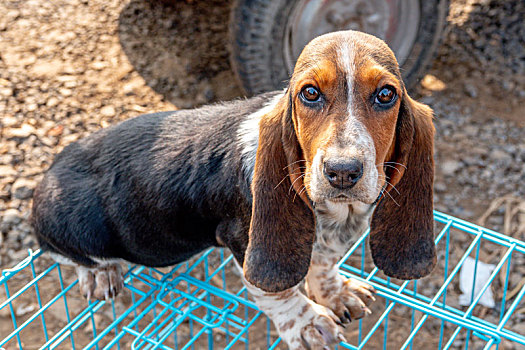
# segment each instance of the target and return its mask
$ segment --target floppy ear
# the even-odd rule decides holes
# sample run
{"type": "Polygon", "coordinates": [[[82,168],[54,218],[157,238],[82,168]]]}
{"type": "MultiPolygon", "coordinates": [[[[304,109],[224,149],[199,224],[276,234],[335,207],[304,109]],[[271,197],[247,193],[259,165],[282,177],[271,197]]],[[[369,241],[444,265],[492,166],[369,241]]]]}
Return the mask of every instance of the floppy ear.
{"type": "Polygon", "coordinates": [[[386,174],[397,190],[393,190],[390,184],[386,189],[392,198],[383,197],[376,208],[371,222],[370,247],[375,265],[387,275],[399,279],[417,279],[425,276],[431,272],[436,262],[436,255],[433,237],[433,183],[434,173],[433,146],[434,128],[432,122],[432,110],[427,106],[413,100],[405,93],[400,108],[396,129],[394,152],[391,161],[397,163],[395,169],[390,169],[386,174]]]}
{"type": "Polygon", "coordinates": [[[301,165],[300,150],[291,119],[291,108],[285,95],[273,111],[262,117],[259,127],[259,141],[252,184],[253,204],[249,235],[249,242],[244,259],[243,270],[245,278],[256,287],[268,292],[278,292],[295,286],[304,278],[309,268],[311,253],[315,235],[315,224],[310,202],[303,190],[302,176],[300,174],[301,165]]]}

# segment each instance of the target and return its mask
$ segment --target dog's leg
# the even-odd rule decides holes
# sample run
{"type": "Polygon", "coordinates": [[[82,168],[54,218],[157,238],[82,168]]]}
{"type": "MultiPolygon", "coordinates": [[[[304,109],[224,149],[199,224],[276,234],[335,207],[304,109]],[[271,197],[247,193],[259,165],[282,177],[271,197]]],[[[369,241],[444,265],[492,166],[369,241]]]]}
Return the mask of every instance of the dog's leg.
{"type": "Polygon", "coordinates": [[[326,307],[317,304],[308,298],[299,291],[297,286],[278,293],[268,293],[252,285],[243,278],[243,282],[250,293],[253,297],[257,306],[272,320],[277,329],[280,336],[291,350],[325,349],[329,346],[345,340],[338,326],[338,319],[336,315],[326,307]]]}
{"type": "Polygon", "coordinates": [[[79,282],[80,293],[89,301],[92,297],[99,300],[108,300],[111,298],[115,298],[124,286],[123,272],[119,262],[110,262],[102,261],[99,266],[93,267],[86,267],[78,264],[71,260],[71,259],[60,254],[48,251],[47,254],[57,262],[63,265],[75,266],[79,282]]]}
{"type": "Polygon", "coordinates": [[[316,242],[312,255],[311,264],[306,279],[305,287],[309,297],[316,302],[330,309],[339,317],[342,322],[347,323],[354,319],[359,319],[367,314],[371,313],[367,306],[375,299],[374,295],[375,291],[373,287],[365,283],[349,278],[347,278],[339,274],[336,264],[338,260],[338,254],[333,254],[333,250],[322,247],[316,242]]]}
{"type": "Polygon", "coordinates": [[[118,263],[113,263],[93,268],[89,268],[81,266],[76,267],[79,283],[79,288],[81,293],[86,299],[90,300],[92,297],[99,300],[108,300],[111,298],[115,298],[122,289],[124,285],[123,274],[121,267],[118,263]]]}

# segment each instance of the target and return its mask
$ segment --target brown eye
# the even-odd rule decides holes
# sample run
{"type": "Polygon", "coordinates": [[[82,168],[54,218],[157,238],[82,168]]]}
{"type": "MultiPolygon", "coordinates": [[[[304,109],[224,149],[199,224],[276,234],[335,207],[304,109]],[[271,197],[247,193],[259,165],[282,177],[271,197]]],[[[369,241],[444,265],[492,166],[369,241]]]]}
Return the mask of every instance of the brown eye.
{"type": "Polygon", "coordinates": [[[389,86],[385,86],[381,88],[380,88],[377,94],[375,99],[375,103],[386,106],[394,101],[396,97],[396,94],[395,89],[389,86]]]}
{"type": "Polygon", "coordinates": [[[318,102],[319,100],[321,95],[319,91],[315,87],[311,86],[307,86],[301,91],[300,96],[302,99],[308,102],[318,102]]]}

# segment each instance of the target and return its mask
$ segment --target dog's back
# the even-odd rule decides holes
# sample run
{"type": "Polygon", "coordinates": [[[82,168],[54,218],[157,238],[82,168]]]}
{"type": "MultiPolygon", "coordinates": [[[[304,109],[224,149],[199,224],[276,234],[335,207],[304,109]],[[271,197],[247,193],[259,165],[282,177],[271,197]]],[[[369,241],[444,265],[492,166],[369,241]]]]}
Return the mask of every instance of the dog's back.
{"type": "Polygon", "coordinates": [[[99,131],[84,139],[67,146],[57,157],[35,192],[32,219],[36,234],[42,248],[66,257],[78,264],[94,267],[100,259],[117,258],[150,266],[163,266],[177,263],[216,243],[217,226],[247,215],[250,211],[251,201],[249,183],[243,174],[237,136],[239,125],[250,111],[260,109],[269,97],[264,95],[247,101],[238,101],[191,110],[144,115],[99,131]]]}

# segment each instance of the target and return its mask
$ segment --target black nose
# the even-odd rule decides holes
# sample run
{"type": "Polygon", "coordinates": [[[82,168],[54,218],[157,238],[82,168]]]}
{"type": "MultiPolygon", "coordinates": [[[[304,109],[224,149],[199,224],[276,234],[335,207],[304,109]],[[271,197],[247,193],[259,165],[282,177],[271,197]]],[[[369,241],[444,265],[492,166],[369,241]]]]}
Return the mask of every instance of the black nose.
{"type": "Polygon", "coordinates": [[[363,175],[363,163],[355,159],[351,160],[328,160],[324,162],[324,170],[323,168],[324,175],[332,186],[336,188],[343,189],[347,189],[353,187],[363,175]]]}

